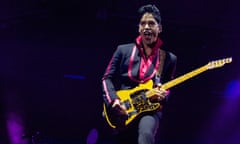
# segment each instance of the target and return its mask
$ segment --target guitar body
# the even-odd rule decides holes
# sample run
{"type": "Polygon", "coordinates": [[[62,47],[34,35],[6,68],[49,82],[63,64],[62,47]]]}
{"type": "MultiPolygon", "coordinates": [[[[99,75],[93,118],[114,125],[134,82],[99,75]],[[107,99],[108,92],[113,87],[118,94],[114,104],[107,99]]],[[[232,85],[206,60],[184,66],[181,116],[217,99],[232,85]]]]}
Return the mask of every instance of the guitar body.
{"type": "Polygon", "coordinates": [[[122,102],[120,103],[126,107],[126,111],[128,115],[127,117],[123,117],[122,115],[117,115],[115,111],[110,108],[108,109],[104,103],[104,114],[106,118],[109,125],[114,128],[125,127],[129,124],[135,119],[141,115],[147,112],[151,112],[156,110],[160,107],[160,103],[154,103],[150,102],[147,92],[148,92],[153,88],[153,84],[152,80],[150,80],[146,82],[146,83],[138,85],[138,86],[132,89],[126,90],[121,90],[117,91],[117,94],[122,102]]]}

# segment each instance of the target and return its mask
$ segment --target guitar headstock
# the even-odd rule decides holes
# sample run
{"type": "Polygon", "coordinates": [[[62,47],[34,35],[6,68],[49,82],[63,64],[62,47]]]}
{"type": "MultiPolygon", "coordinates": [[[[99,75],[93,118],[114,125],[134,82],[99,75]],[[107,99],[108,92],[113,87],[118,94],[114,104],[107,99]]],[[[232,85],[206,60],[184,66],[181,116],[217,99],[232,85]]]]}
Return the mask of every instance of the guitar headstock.
{"type": "Polygon", "coordinates": [[[224,65],[232,62],[232,57],[228,57],[230,58],[226,58],[218,60],[212,61],[207,64],[208,69],[212,69],[217,68],[224,66],[224,65]]]}

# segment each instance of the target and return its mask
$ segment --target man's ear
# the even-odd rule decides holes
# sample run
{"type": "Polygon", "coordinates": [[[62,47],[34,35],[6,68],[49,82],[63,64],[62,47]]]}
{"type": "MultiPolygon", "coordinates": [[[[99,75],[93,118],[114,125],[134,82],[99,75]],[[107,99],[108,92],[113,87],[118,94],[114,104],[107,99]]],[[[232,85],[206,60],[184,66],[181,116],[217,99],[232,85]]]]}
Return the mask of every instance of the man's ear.
{"type": "Polygon", "coordinates": [[[140,34],[140,26],[138,26],[138,31],[140,34]]]}
{"type": "Polygon", "coordinates": [[[163,32],[162,31],[162,26],[163,25],[159,24],[159,33],[163,32]]]}

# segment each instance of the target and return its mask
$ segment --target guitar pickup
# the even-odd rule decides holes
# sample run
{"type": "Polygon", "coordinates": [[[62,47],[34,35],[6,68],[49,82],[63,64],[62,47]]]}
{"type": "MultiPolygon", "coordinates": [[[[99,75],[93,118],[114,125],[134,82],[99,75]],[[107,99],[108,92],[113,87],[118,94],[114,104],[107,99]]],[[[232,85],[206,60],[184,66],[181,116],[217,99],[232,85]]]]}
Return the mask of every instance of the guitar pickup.
{"type": "Polygon", "coordinates": [[[128,117],[132,117],[130,116],[135,115],[138,113],[137,110],[133,110],[133,111],[128,113],[128,117]]]}
{"type": "Polygon", "coordinates": [[[131,107],[131,105],[129,101],[127,100],[128,101],[124,101],[122,102],[126,109],[130,109],[131,107]]]}

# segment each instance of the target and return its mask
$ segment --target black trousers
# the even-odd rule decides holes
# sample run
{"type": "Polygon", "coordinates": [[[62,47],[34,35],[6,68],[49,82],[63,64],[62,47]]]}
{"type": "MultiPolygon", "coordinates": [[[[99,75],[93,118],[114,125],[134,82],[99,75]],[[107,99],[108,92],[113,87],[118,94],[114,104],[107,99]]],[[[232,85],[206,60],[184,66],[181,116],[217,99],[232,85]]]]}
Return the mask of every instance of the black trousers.
{"type": "Polygon", "coordinates": [[[138,120],[137,121],[133,121],[133,124],[126,129],[115,134],[115,143],[118,144],[155,144],[156,138],[156,134],[158,130],[159,122],[160,122],[161,114],[160,112],[149,115],[146,115],[142,117],[138,120]]]}

